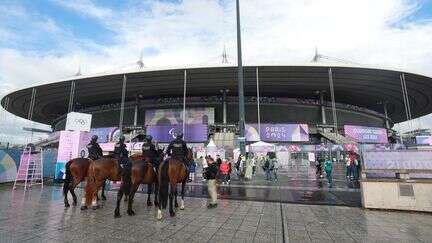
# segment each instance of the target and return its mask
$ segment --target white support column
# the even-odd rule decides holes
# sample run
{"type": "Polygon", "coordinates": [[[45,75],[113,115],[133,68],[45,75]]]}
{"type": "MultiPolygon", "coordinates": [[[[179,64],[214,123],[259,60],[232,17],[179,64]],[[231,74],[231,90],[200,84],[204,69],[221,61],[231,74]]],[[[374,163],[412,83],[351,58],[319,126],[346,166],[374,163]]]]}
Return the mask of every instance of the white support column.
{"type": "Polygon", "coordinates": [[[121,104],[120,111],[119,126],[120,134],[123,134],[122,127],[123,127],[124,111],[124,107],[126,91],[127,83],[127,77],[125,73],[123,77],[122,89],[122,93],[121,104]]]}
{"type": "Polygon", "coordinates": [[[187,82],[187,70],[184,70],[184,78],[183,101],[183,118],[182,131],[184,135],[185,133],[186,116],[186,98],[187,82]]]}
{"type": "Polygon", "coordinates": [[[337,114],[335,105],[335,101],[334,88],[333,77],[332,68],[329,68],[328,71],[329,77],[329,81],[331,97],[332,106],[333,122],[335,129],[335,133],[338,134],[338,127],[337,114]]]}
{"type": "Polygon", "coordinates": [[[260,110],[260,97],[259,80],[259,69],[260,68],[256,67],[256,78],[257,96],[257,117],[258,127],[259,139],[261,142],[261,127],[260,110]]]}
{"type": "Polygon", "coordinates": [[[74,102],[75,94],[75,81],[71,81],[70,96],[69,98],[68,113],[73,111],[74,102]]]}

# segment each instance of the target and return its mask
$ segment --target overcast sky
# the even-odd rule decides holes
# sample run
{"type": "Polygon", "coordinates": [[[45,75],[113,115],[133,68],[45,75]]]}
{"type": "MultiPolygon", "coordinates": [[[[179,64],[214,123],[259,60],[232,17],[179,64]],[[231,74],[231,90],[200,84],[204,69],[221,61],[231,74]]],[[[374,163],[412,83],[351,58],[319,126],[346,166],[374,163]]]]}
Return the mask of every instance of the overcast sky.
{"type": "MultiPolygon", "coordinates": [[[[0,4],[0,95],[38,83],[45,83],[74,75],[80,66],[82,74],[116,70],[136,63],[142,51],[144,64],[148,67],[177,66],[220,63],[220,55],[225,45],[231,58],[231,63],[235,64],[236,52],[234,0],[160,0],[134,1],[48,0],[28,1],[2,0],[0,4]]],[[[302,63],[311,61],[316,46],[322,54],[368,65],[399,68],[432,76],[432,0],[241,0],[244,63],[302,63]]],[[[0,140],[22,138],[21,127],[31,125],[2,111],[0,115],[0,140]]],[[[424,127],[432,125],[432,119],[428,117],[416,123],[424,127]]]]}

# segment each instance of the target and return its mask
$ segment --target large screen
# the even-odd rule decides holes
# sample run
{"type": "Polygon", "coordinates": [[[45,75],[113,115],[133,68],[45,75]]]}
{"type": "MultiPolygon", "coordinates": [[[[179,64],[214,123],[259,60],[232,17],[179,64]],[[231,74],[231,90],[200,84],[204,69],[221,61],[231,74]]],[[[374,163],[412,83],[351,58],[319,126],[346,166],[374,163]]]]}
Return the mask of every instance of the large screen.
{"type": "MultiPolygon", "coordinates": [[[[177,125],[183,123],[183,109],[155,109],[153,110],[146,110],[145,115],[145,125],[149,126],[156,125],[177,125]]],[[[185,124],[214,124],[214,108],[210,107],[203,108],[190,108],[185,110],[186,114],[185,115],[186,120],[185,124]]]]}
{"type": "MultiPolygon", "coordinates": [[[[181,124],[175,125],[156,125],[147,127],[147,134],[151,135],[154,141],[165,143],[170,142],[175,138],[177,133],[183,131],[183,128],[181,124]]],[[[184,140],[187,142],[202,142],[207,141],[208,130],[208,126],[203,124],[189,124],[185,125],[184,136],[184,140]]]]}
{"type": "Polygon", "coordinates": [[[259,141],[259,140],[271,142],[300,142],[309,141],[309,133],[307,124],[260,124],[261,129],[259,133],[258,124],[245,124],[246,134],[246,140],[249,141],[259,141]]]}
{"type": "Polygon", "coordinates": [[[387,130],[384,128],[370,127],[358,126],[346,125],[344,126],[345,136],[346,136],[353,139],[357,142],[364,143],[388,143],[387,130]]]}

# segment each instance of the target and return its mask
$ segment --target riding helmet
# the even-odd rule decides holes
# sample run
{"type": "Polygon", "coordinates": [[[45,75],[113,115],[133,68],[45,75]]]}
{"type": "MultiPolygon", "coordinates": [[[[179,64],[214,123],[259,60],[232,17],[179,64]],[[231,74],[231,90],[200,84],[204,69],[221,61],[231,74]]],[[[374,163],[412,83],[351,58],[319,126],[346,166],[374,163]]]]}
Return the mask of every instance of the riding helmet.
{"type": "Polygon", "coordinates": [[[96,142],[98,138],[98,136],[96,135],[94,135],[91,137],[91,141],[96,142]]]}
{"type": "Polygon", "coordinates": [[[122,134],[119,138],[119,142],[124,142],[125,140],[125,136],[123,135],[122,134]]]}
{"type": "Polygon", "coordinates": [[[147,135],[146,138],[149,142],[151,142],[153,137],[151,135],[147,135]]]}
{"type": "Polygon", "coordinates": [[[184,133],[181,132],[177,133],[176,138],[178,139],[182,139],[183,138],[183,134],[184,133]]]}

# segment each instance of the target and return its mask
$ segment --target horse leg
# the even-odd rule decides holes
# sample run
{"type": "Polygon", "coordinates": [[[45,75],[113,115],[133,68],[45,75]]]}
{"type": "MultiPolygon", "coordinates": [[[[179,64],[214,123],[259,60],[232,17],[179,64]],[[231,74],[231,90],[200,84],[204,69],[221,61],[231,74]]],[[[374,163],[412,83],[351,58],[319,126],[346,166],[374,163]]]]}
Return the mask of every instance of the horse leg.
{"type": "Polygon", "coordinates": [[[174,194],[175,202],[175,208],[178,208],[179,206],[177,199],[178,194],[177,185],[176,183],[174,194]]]}
{"type": "Polygon", "coordinates": [[[159,197],[158,199],[159,191],[159,186],[157,182],[155,182],[154,185],[154,203],[157,208],[159,205],[159,197]]]}
{"type": "Polygon", "coordinates": [[[152,184],[147,184],[148,189],[147,190],[148,197],[147,200],[147,206],[152,206],[151,198],[152,190],[152,184]]]}
{"type": "Polygon", "coordinates": [[[95,209],[93,210],[100,208],[100,207],[97,202],[98,198],[98,194],[99,188],[103,187],[102,186],[102,183],[105,181],[103,180],[100,181],[96,180],[96,187],[93,194],[92,209],[95,209]]]}
{"type": "Polygon", "coordinates": [[[70,207],[70,205],[68,201],[68,195],[67,194],[69,190],[70,192],[70,188],[66,188],[68,189],[65,189],[64,198],[64,203],[66,208],[70,207]]]}
{"type": "Polygon", "coordinates": [[[185,190],[186,180],[182,182],[181,189],[181,193],[180,206],[180,210],[184,210],[185,208],[184,202],[184,198],[185,190]]]}
{"type": "Polygon", "coordinates": [[[137,191],[140,184],[138,182],[136,185],[135,183],[131,189],[128,202],[128,208],[127,212],[129,216],[131,216],[135,215],[135,213],[132,208],[133,200],[134,200],[134,196],[136,192],[137,191]]]}
{"type": "Polygon", "coordinates": [[[78,181],[78,183],[74,182],[70,187],[69,190],[73,198],[73,206],[76,206],[77,204],[77,197],[74,191],[74,190],[79,183],[78,181]]]}
{"type": "Polygon", "coordinates": [[[173,217],[175,216],[175,212],[173,208],[173,201],[175,193],[176,187],[176,183],[171,183],[170,187],[169,200],[169,208],[170,216],[173,217]]]}
{"type": "Polygon", "coordinates": [[[101,199],[104,201],[106,201],[105,191],[106,181],[106,179],[103,183],[102,188],[101,199]]]}
{"type": "Polygon", "coordinates": [[[115,211],[114,216],[115,217],[117,218],[121,216],[119,210],[119,209],[124,192],[123,191],[124,189],[122,185],[119,190],[117,195],[117,199],[115,211]]]}

